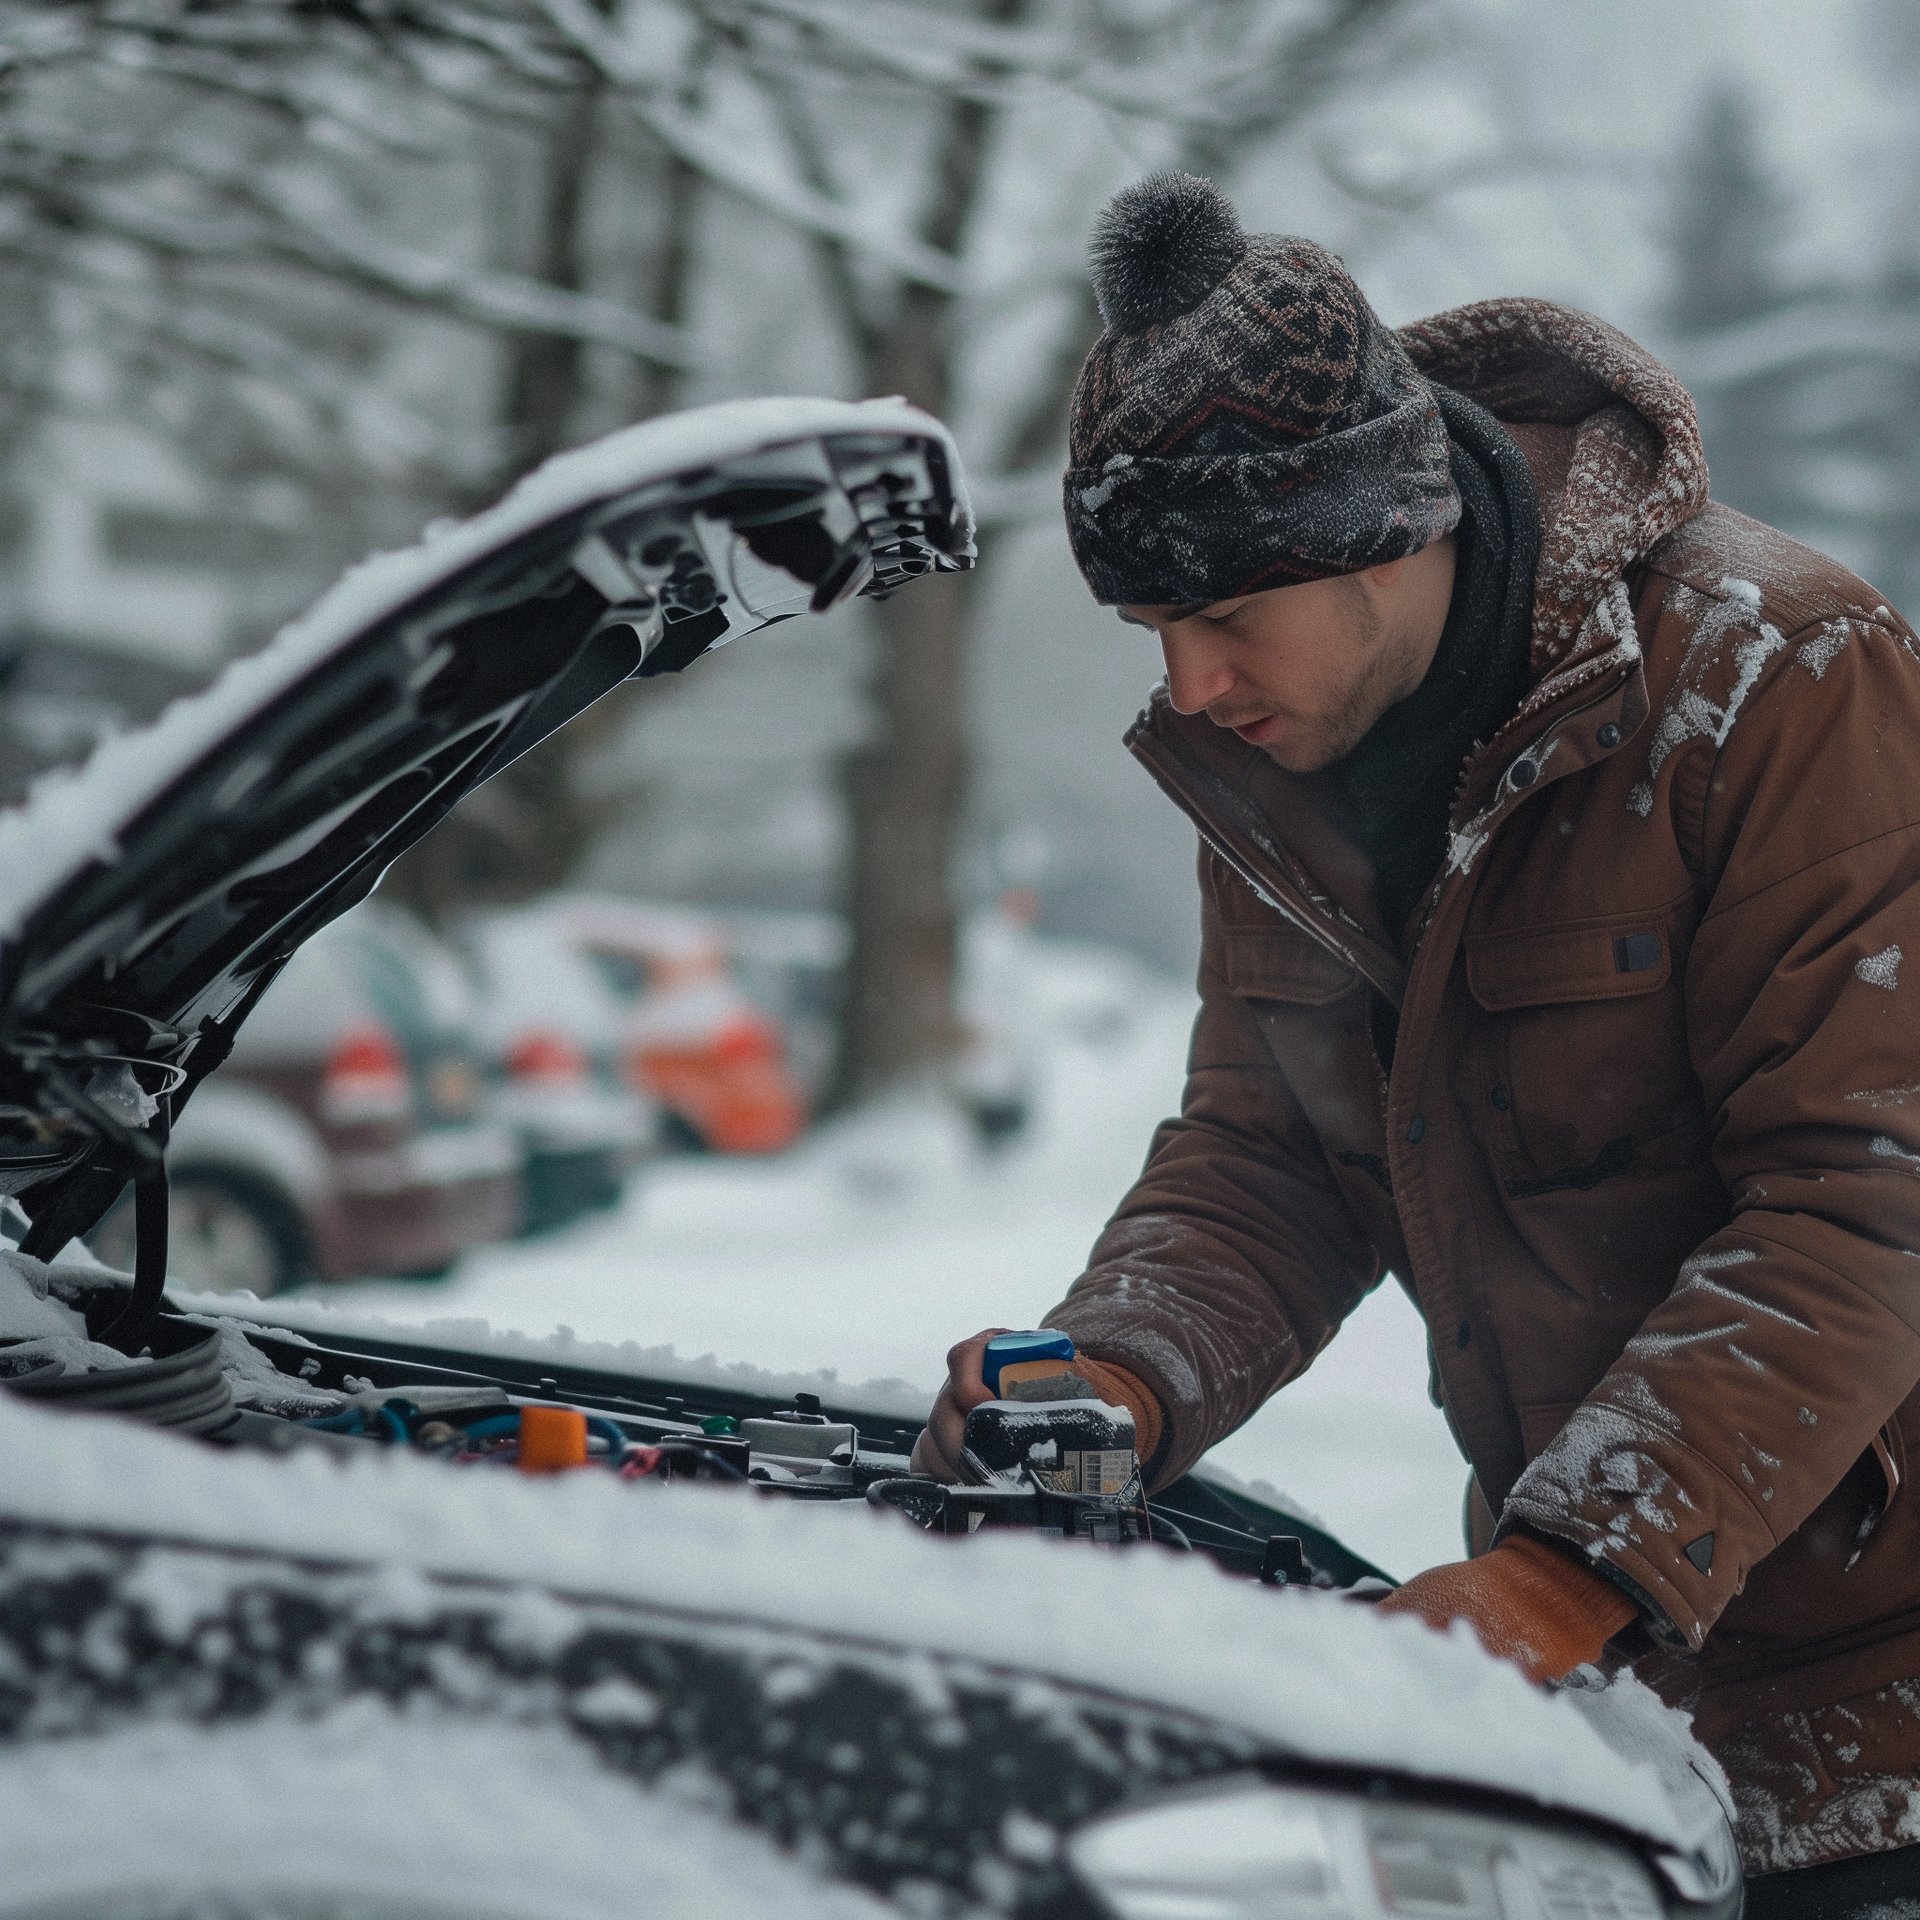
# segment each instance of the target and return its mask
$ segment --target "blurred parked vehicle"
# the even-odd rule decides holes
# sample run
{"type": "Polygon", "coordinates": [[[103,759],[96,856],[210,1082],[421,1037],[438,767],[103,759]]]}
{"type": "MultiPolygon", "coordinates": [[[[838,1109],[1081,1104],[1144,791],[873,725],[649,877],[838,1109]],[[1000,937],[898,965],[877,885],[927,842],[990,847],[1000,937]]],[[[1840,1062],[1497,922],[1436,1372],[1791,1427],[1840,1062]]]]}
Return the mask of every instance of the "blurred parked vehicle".
{"type": "Polygon", "coordinates": [[[779,1023],[791,1068],[811,1105],[818,1103],[831,1073],[839,1011],[844,992],[851,933],[843,919],[827,912],[731,909],[711,917],[721,934],[733,974],[746,996],[779,1023]]]}
{"type": "MultiPolygon", "coordinates": [[[[199,1087],[171,1130],[170,1268],[178,1284],[197,1290],[271,1295],[304,1278],[338,1280],[374,1274],[428,1276],[442,1273],[468,1248],[512,1236],[521,1223],[520,1149],[511,1131],[488,1117],[485,1071],[470,1034],[471,998],[462,988],[458,964],[418,922],[371,902],[316,935],[298,951],[261,1001],[220,1075],[199,1087]]],[[[133,1208],[125,1197],[89,1236],[96,1252],[109,1264],[130,1269],[134,1260],[133,1208]]]]}
{"type": "Polygon", "coordinates": [[[479,914],[463,925],[459,936],[480,988],[475,1029],[487,1054],[494,1112],[518,1134],[523,1154],[524,1234],[540,1233],[619,1202],[627,1175],[659,1144],[659,1111],[644,1093],[626,1084],[622,1058],[622,1008],[595,968],[538,906],[479,914]]]}
{"type": "Polygon", "coordinates": [[[666,1140],[694,1149],[733,1154],[778,1153],[800,1136],[809,1119],[807,1094],[790,1065],[778,1016],[749,998],[733,975],[724,929],[709,916],[686,908],[589,895],[560,895],[542,902],[540,910],[563,937],[590,961],[622,1008],[623,1068],[629,1083],[660,1103],[666,1140]]]}

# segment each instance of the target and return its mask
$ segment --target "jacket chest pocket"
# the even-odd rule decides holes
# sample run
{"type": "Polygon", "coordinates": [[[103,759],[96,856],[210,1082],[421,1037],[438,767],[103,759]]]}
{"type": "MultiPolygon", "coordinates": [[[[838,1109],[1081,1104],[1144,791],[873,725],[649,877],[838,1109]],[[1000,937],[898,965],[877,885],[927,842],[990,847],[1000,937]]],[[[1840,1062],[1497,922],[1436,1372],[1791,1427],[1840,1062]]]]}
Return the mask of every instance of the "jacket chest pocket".
{"type": "Polygon", "coordinates": [[[1484,1045],[1475,1050],[1483,1082],[1479,1091],[1501,1179],[1510,1199],[1523,1200],[1557,1192],[1584,1191],[1630,1172],[1675,1172],[1703,1162],[1709,1145],[1703,1100],[1688,1057],[1676,916],[1657,910],[1649,914],[1555,927],[1469,933],[1465,944],[1468,991],[1486,1016],[1484,1045]]]}

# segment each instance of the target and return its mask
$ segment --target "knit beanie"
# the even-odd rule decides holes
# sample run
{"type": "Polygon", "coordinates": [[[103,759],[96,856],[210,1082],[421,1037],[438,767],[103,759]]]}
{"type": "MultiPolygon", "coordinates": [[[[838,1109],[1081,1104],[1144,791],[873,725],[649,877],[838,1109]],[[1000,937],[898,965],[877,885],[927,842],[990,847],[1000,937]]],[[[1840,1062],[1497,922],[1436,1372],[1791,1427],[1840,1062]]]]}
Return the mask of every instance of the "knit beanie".
{"type": "Polygon", "coordinates": [[[1097,599],[1106,604],[1206,604],[1272,587],[1352,572],[1412,554],[1455,527],[1462,507],[1450,471],[1447,433],[1431,388],[1335,256],[1304,238],[1244,234],[1230,202],[1208,181],[1172,171],[1147,177],[1116,195],[1097,220],[1090,247],[1090,270],[1105,329],[1085,361],[1073,396],[1064,504],[1075,559],[1097,599]]]}

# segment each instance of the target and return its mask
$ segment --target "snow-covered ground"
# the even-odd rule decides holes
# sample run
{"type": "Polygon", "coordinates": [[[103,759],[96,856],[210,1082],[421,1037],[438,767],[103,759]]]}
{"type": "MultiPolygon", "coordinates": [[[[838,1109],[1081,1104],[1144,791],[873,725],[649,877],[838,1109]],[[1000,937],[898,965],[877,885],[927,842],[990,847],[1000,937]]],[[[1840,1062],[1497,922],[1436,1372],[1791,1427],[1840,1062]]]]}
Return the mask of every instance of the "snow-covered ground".
{"type": "MultiPolygon", "coordinates": [[[[930,1400],[948,1344],[986,1324],[1031,1325],[1059,1297],[1142,1158],[1154,1123],[1177,1104],[1191,1001],[1150,976],[1056,949],[1030,1013],[1037,1096],[1034,1124],[1018,1146],[988,1157],[932,1103],[905,1105],[825,1128],[778,1162],[668,1161],[639,1176],[623,1210],[537,1243],[482,1250],[439,1286],[367,1281],[323,1296],[348,1311],[419,1325],[452,1318],[540,1336],[564,1327],[583,1340],[642,1343],[790,1372],[829,1369],[845,1382],[904,1381],[930,1400]]],[[[1425,1392],[1424,1331],[1391,1282],[1370,1298],[1315,1367],[1213,1455],[1241,1478],[1266,1480],[1398,1576],[1458,1554],[1464,1464],[1425,1392]]],[[[306,1319],[322,1302],[311,1294],[284,1303],[286,1319],[306,1319]]]]}

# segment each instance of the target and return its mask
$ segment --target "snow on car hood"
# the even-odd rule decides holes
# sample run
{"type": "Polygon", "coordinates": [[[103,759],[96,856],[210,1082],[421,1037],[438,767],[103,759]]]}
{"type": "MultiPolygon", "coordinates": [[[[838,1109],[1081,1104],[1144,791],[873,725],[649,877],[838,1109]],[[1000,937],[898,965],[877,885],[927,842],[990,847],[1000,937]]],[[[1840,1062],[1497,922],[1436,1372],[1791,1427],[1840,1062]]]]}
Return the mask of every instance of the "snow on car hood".
{"type": "Polygon", "coordinates": [[[1684,1723],[1646,1696],[1633,1718],[1660,1721],[1668,1738],[1632,1743],[1602,1736],[1571,1695],[1547,1696],[1480,1649],[1463,1626],[1446,1635],[1326,1594],[1277,1592],[1230,1579],[1203,1559],[1141,1550],[1121,1554],[1013,1535],[944,1541],[859,1504],[792,1505],[715,1488],[640,1489],[588,1472],[540,1483],[396,1454],[343,1462],[308,1451],[280,1459],[213,1453],[189,1441],[100,1418],[47,1411],[0,1398],[0,1453],[9,1463],[0,1516],[51,1525],[503,1580],[954,1655],[1032,1671],[1214,1718],[1298,1758],[1478,1787],[1614,1823],[1657,1846],[1683,1852],[1699,1840],[1698,1822],[1663,1784],[1653,1749],[1685,1747],[1684,1723]]]}
{"type": "Polygon", "coordinates": [[[152,1725],[0,1751],[0,1800],[9,1810],[0,1912],[29,1914],[161,1911],[457,1915],[464,1920],[598,1920],[643,1909],[649,1920],[708,1920],[726,1914],[780,1914],[784,1920],[879,1920],[900,1911],[848,1885],[832,1882],[686,1793],[642,1788],[610,1771],[558,1730],[519,1727],[508,1741],[494,1728],[362,1702],[301,1726],[296,1740],[278,1720],[250,1726],[152,1725]]]}
{"type": "Polygon", "coordinates": [[[86,862],[117,857],[119,834],[180,772],[375,621],[453,576],[470,563],[588,502],[657,476],[676,472],[747,446],[770,447],[827,432],[898,432],[934,439],[947,451],[959,521],[970,531],[971,519],[959,457],[942,422],[899,399],[840,402],[814,398],[769,398],[724,403],[664,416],[553,457],[519,481],[497,505],[463,522],[436,523],[415,545],[366,557],[257,653],[232,663],[204,690],[174,702],[150,725],[104,741],[80,768],[48,771],[21,805],[0,811],[0,941],[15,935],[32,911],[86,862]]]}

